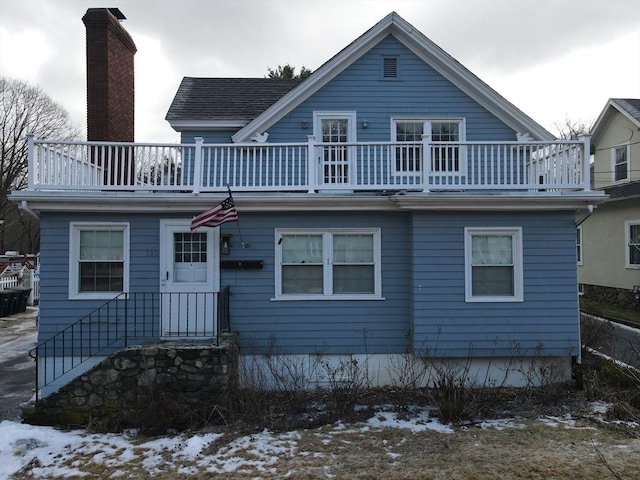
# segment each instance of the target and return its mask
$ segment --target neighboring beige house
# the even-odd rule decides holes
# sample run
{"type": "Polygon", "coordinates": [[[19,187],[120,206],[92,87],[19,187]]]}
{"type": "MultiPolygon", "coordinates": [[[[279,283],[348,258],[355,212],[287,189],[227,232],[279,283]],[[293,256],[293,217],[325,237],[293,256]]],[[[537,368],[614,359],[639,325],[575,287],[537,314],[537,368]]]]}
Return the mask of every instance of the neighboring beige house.
{"type": "Polygon", "coordinates": [[[592,181],[595,189],[604,190],[610,198],[598,207],[578,227],[578,278],[585,296],[640,308],[640,99],[610,99],[596,121],[592,131],[592,149],[595,153],[592,181]]]}

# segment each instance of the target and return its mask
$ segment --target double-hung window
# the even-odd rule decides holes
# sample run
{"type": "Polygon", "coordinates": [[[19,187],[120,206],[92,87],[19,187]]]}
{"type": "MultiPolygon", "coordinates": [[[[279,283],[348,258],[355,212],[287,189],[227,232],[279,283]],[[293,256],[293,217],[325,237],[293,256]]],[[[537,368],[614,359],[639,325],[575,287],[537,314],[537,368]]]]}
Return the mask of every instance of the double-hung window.
{"type": "Polygon", "coordinates": [[[315,299],[331,298],[338,299],[381,298],[380,229],[344,229],[310,230],[276,229],[276,298],[315,299]]]}
{"type": "Polygon", "coordinates": [[[612,149],[613,157],[614,182],[627,180],[629,177],[629,154],[630,144],[623,145],[617,146],[612,149]]]}
{"type": "Polygon", "coordinates": [[[128,291],[129,251],[129,223],[70,223],[70,239],[69,294],[70,298],[86,298],[107,299],[115,297],[119,293],[128,291]]]}
{"type": "MultiPolygon", "coordinates": [[[[464,121],[460,119],[411,119],[393,118],[392,123],[392,137],[398,144],[395,148],[395,169],[397,173],[409,173],[423,171],[422,162],[423,155],[422,148],[422,141],[423,135],[428,135],[431,142],[459,142],[464,141],[464,121]]],[[[435,143],[431,145],[430,172],[461,173],[464,165],[461,159],[461,150],[459,145],[451,145],[435,143]]]]}
{"type": "Polygon", "coordinates": [[[476,302],[523,301],[522,235],[521,227],[509,228],[476,228],[466,227],[465,232],[465,296],[467,302],[476,302]]]}
{"type": "Polygon", "coordinates": [[[634,220],[625,222],[626,252],[626,268],[640,268],[640,220],[634,220]]]}

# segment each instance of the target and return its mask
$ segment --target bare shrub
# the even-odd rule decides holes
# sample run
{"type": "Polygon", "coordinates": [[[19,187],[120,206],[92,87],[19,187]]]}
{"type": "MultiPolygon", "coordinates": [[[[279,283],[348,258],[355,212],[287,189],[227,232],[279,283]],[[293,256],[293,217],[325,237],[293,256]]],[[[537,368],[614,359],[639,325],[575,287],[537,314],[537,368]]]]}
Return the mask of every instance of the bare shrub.
{"type": "Polygon", "coordinates": [[[427,359],[430,369],[430,395],[433,401],[438,407],[441,420],[448,422],[457,422],[468,419],[476,410],[476,394],[471,387],[474,380],[470,378],[471,356],[465,362],[427,359]]]}
{"type": "Polygon", "coordinates": [[[335,364],[325,357],[320,357],[318,361],[319,366],[326,378],[329,386],[330,393],[334,401],[336,410],[345,414],[351,414],[363,397],[364,392],[368,389],[367,368],[368,366],[365,361],[363,365],[357,358],[350,356],[345,359],[341,359],[335,364]]]}

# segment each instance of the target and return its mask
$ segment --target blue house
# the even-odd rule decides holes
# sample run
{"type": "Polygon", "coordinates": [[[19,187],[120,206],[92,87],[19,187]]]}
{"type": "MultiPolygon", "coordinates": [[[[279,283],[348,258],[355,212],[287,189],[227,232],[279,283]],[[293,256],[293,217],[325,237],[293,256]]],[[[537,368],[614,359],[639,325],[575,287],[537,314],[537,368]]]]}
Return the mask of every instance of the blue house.
{"type": "MultiPolygon", "coordinates": [[[[47,395],[112,351],[127,345],[152,341],[211,339],[226,331],[237,332],[241,356],[277,354],[312,363],[319,356],[334,361],[366,358],[371,375],[380,383],[391,382],[388,365],[403,357],[472,362],[472,369],[498,384],[508,364],[542,359],[553,361],[565,380],[580,355],[579,318],[576,267],[576,213],[602,201],[603,193],[590,191],[588,137],[578,141],[560,141],[474,75],[397,14],[392,12],[303,80],[184,77],[165,119],[181,134],[181,143],[157,145],[92,138],[90,143],[29,139],[29,187],[10,196],[41,219],[41,299],[38,361],[40,394],[47,395]],[[226,200],[231,190],[239,221],[190,230],[191,218],[226,200]]],[[[508,383],[523,384],[513,374],[508,383]]]]}

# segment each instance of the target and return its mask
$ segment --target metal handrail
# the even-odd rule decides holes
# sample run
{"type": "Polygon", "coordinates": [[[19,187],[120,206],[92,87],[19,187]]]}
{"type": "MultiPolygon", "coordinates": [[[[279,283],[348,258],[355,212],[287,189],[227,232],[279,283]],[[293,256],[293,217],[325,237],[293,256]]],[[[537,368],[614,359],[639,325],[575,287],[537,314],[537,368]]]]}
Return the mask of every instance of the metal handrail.
{"type": "MultiPolygon", "coordinates": [[[[176,339],[191,339],[214,338],[217,345],[220,333],[230,331],[229,301],[230,293],[229,287],[224,287],[220,292],[128,293],[122,293],[102,305],[44,341],[38,343],[28,354],[36,360],[36,400],[38,400],[40,390],[91,359],[100,356],[105,356],[127,347],[160,340],[166,336],[176,339]],[[163,311],[172,316],[181,315],[180,329],[172,332],[162,331],[161,322],[163,311]],[[213,305],[217,318],[215,332],[213,328],[213,318],[207,306],[213,305]],[[49,359],[42,364],[38,361],[41,356],[49,359]]],[[[173,325],[176,318],[168,318],[167,325],[173,325]]]]}

